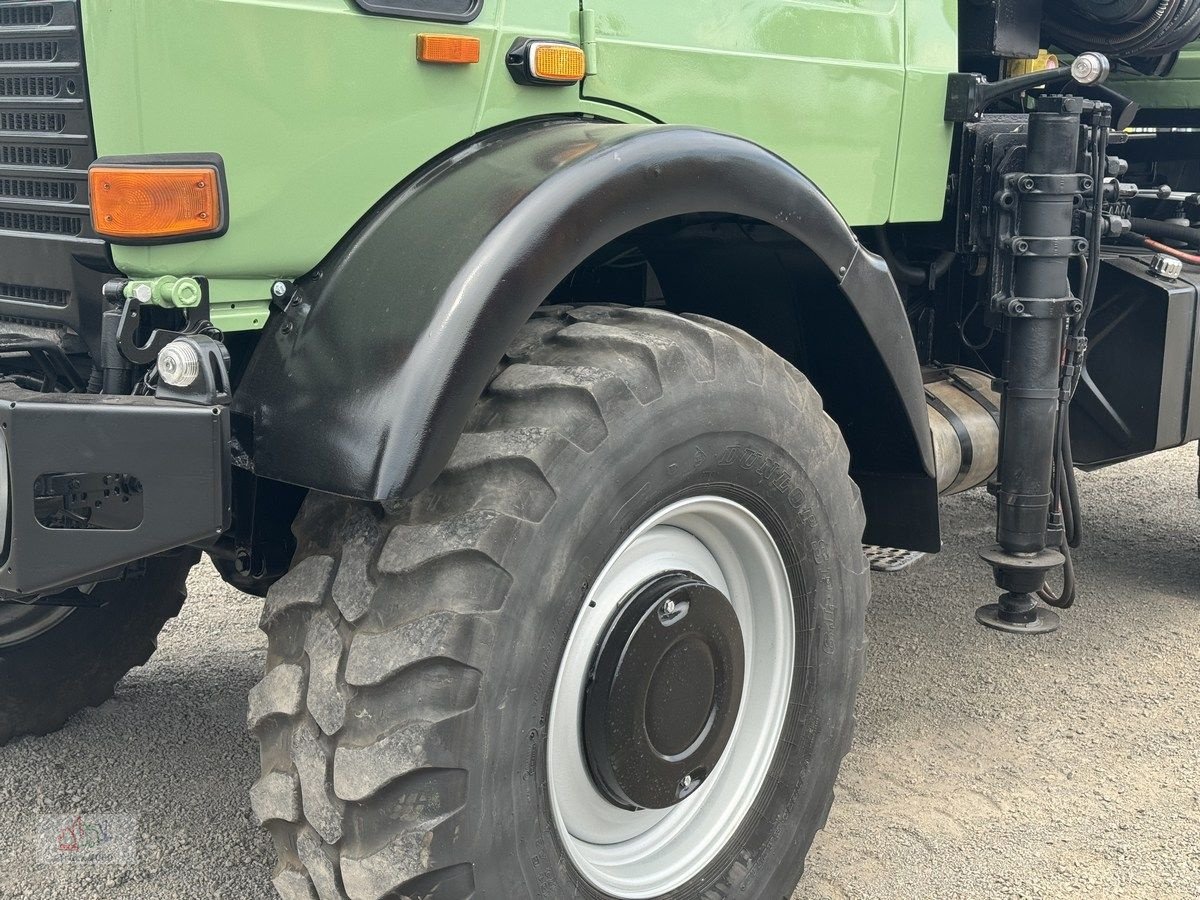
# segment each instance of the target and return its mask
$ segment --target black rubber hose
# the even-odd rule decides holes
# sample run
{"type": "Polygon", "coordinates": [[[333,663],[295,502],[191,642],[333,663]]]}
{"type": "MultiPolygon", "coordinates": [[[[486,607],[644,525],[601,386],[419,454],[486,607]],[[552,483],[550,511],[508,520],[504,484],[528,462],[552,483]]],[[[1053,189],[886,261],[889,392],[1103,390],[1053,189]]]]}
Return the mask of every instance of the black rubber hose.
{"type": "Polygon", "coordinates": [[[1046,585],[1038,591],[1039,598],[1049,606],[1059,609],[1069,609],[1074,605],[1077,593],[1073,562],[1069,545],[1065,541],[1060,548],[1064,556],[1063,577],[1062,591],[1056,594],[1046,585]]]}
{"type": "Polygon", "coordinates": [[[1125,21],[1104,22],[1089,14],[1089,3],[1083,0],[1053,4],[1046,12],[1045,31],[1054,43],[1072,52],[1095,50],[1122,57],[1165,56],[1173,53],[1200,37],[1200,0],[1162,0],[1151,9],[1147,7],[1125,21]]]}
{"type": "Polygon", "coordinates": [[[1149,219],[1135,217],[1130,219],[1133,229],[1137,232],[1159,238],[1181,242],[1193,247],[1200,248],[1200,229],[1149,219]]]}
{"type": "Polygon", "coordinates": [[[938,282],[949,270],[951,266],[957,258],[957,254],[952,251],[945,251],[936,258],[930,266],[929,277],[929,286],[931,290],[935,289],[938,282]]]}
{"type": "MultiPolygon", "coordinates": [[[[1060,549],[1064,556],[1062,591],[1056,593],[1046,584],[1038,592],[1038,596],[1049,606],[1065,610],[1074,605],[1077,597],[1077,587],[1071,550],[1082,542],[1082,511],[1075,474],[1070,431],[1070,406],[1078,383],[1076,380],[1060,403],[1056,438],[1054,492],[1063,527],[1060,549]]],[[[1087,321],[1093,307],[1099,283],[1100,215],[1093,215],[1090,233],[1091,253],[1084,270],[1081,296],[1085,307],[1071,328],[1072,337],[1083,338],[1086,334],[1087,321]]],[[[1103,161],[1107,154],[1108,128],[1101,128],[1095,138],[1093,176],[1096,187],[1093,197],[1094,208],[1098,212],[1102,207],[1103,161]]]]}
{"type": "Polygon", "coordinates": [[[1070,547],[1077,548],[1082,544],[1083,536],[1081,505],[1075,473],[1070,433],[1069,403],[1063,413],[1062,430],[1062,457],[1061,462],[1063,478],[1062,485],[1066,501],[1063,508],[1067,541],[1070,547]]]}
{"type": "Polygon", "coordinates": [[[911,286],[925,286],[929,280],[926,270],[903,261],[896,255],[886,228],[882,226],[876,229],[879,248],[883,257],[896,280],[911,286]]]}

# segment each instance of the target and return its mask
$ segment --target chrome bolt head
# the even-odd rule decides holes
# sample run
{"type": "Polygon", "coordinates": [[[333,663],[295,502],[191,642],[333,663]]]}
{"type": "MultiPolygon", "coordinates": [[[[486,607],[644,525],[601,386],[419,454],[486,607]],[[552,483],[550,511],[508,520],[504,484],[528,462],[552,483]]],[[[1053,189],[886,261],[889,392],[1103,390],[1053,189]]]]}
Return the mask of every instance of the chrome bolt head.
{"type": "Polygon", "coordinates": [[[1082,85],[1093,85],[1102,83],[1106,80],[1111,72],[1111,64],[1107,56],[1094,52],[1085,52],[1076,57],[1071,66],[1071,75],[1074,81],[1082,85]]]}

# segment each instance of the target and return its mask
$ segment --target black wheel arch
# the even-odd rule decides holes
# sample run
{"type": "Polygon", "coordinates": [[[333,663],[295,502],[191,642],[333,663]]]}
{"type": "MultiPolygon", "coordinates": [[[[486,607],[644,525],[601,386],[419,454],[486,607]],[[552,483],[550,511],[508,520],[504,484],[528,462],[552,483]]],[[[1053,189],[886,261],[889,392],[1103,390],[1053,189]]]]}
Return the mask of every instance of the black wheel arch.
{"type": "Polygon", "coordinates": [[[765,148],[735,137],[693,127],[624,125],[573,119],[530,122],[489,133],[432,164],[379,204],[312,273],[299,281],[286,308],[272,317],[234,397],[235,430],[258,475],[350,497],[379,501],[409,498],[430,484],[448,460],[469,413],[517,330],[567,276],[608,245],[637,234],[673,309],[728,319],[788,356],[811,378],[846,437],[868,514],[868,541],[935,551],[939,545],[936,479],[919,363],[900,296],[883,260],[863,248],[829,199],[807,178],[765,148]],[[712,288],[766,247],[773,263],[745,293],[739,309],[719,308],[712,288]],[[715,253],[699,224],[730,224],[744,237],[757,227],[770,236],[726,243],[726,253],[715,253]],[[798,329],[774,327],[766,309],[787,307],[791,289],[798,329]],[[800,334],[805,348],[789,353],[784,335],[800,334]]]}

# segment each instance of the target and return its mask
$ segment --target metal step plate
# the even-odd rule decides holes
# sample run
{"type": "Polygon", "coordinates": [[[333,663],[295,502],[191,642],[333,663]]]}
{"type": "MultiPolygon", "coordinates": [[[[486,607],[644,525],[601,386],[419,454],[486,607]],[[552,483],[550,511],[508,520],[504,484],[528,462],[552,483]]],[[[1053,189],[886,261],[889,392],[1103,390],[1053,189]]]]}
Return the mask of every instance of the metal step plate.
{"type": "Polygon", "coordinates": [[[863,545],[863,549],[872,571],[888,574],[907,574],[912,568],[926,559],[929,555],[923,552],[873,545],[863,545]]]}

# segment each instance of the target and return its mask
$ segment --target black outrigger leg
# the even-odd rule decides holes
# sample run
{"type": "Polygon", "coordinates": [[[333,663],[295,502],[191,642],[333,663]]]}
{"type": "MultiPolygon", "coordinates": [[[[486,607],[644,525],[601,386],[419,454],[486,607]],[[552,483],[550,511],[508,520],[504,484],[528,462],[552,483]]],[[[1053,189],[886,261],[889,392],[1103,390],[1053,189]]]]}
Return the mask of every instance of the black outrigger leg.
{"type": "Polygon", "coordinates": [[[1062,389],[1062,370],[1068,318],[1081,312],[1082,304],[1072,294],[1069,279],[1070,257],[1087,254],[1088,242],[1072,234],[1077,197],[1091,192],[1092,178],[1079,172],[1083,99],[1054,95],[1039,97],[1029,120],[1027,157],[1023,173],[1005,176],[1005,188],[1014,226],[1006,242],[1011,253],[1011,291],[995,298],[993,309],[1005,322],[1006,339],[1001,406],[999,466],[991,489],[997,499],[997,543],[980,554],[993,567],[996,585],[1004,592],[998,602],[977,609],[976,619],[986,626],[1014,633],[1046,633],[1059,627],[1058,616],[1036,602],[1049,572],[1066,562],[1049,530],[1055,490],[1054,473],[1062,389]]]}

